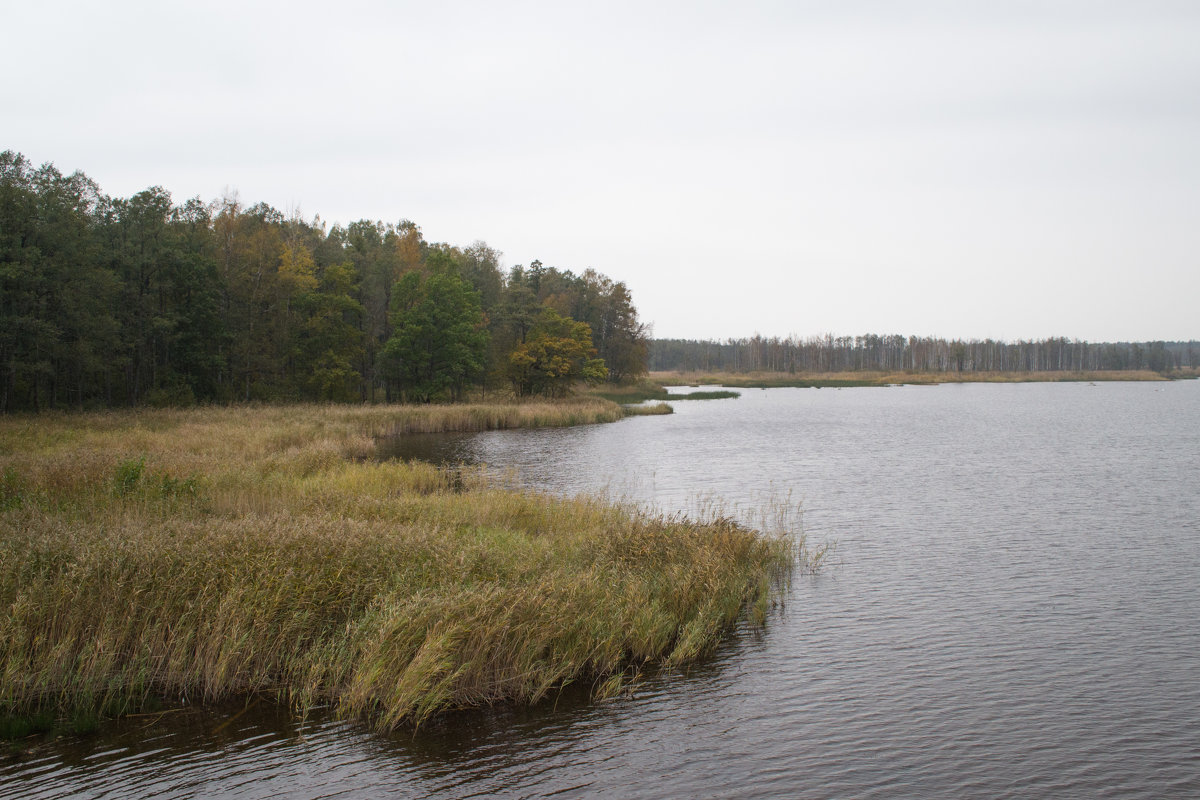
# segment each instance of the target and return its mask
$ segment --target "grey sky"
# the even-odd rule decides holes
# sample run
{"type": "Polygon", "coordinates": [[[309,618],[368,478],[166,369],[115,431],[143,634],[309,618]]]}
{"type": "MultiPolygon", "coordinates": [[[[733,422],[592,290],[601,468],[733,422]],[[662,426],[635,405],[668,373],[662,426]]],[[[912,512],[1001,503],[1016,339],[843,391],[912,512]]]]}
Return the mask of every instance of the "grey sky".
{"type": "Polygon", "coordinates": [[[868,332],[1009,338],[1063,335],[1094,340],[1200,338],[1200,2],[831,2],[639,3],[8,3],[0,65],[0,146],[92,176],[108,194],[127,196],[155,183],[183,198],[215,199],[225,191],[331,222],[413,219],[431,240],[466,245],[480,238],[504,252],[506,266],[533,260],[578,271],[591,266],[626,283],[657,336],[707,337],[868,332]]]}

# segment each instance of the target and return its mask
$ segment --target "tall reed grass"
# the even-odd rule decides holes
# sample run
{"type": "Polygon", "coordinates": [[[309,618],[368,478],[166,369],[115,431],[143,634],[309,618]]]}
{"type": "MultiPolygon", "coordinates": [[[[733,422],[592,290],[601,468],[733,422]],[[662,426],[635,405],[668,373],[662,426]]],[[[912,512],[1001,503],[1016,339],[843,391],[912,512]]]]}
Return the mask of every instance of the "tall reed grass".
{"type": "Polygon", "coordinates": [[[376,435],[415,430],[466,430],[608,418],[607,407],[576,403],[493,408],[270,407],[173,410],[1,418],[0,428],[0,716],[128,713],[154,703],[219,701],[246,694],[265,694],[304,709],[321,702],[383,729],[419,723],[440,710],[500,702],[533,703],[572,681],[612,688],[614,676],[645,662],[683,664],[705,653],[746,609],[762,611],[797,559],[797,541],[784,534],[763,535],[717,515],[705,522],[653,514],[592,497],[568,499],[520,491],[478,470],[452,475],[427,464],[368,460],[376,435]]]}

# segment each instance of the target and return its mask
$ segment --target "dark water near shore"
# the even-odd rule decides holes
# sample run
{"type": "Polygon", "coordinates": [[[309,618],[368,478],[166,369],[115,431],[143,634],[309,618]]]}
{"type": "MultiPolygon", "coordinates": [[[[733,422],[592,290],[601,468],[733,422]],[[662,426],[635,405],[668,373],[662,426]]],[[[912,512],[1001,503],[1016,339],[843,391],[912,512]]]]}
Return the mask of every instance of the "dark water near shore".
{"type": "Polygon", "coordinates": [[[679,403],[674,416],[633,418],[611,425],[406,441],[429,458],[516,467],[525,482],[557,491],[606,491],[673,510],[694,508],[716,494],[744,515],[772,500],[802,501],[809,540],[837,540],[834,559],[821,573],[797,578],[786,605],[762,631],[740,628],[714,658],[683,673],[651,675],[632,697],[593,704],[576,691],[540,708],[454,715],[419,731],[381,737],[316,712],[303,726],[269,706],[213,712],[184,711],[115,723],[92,738],[39,745],[18,760],[0,760],[0,797],[451,797],[579,795],[626,797],[1200,797],[1200,381],[1165,384],[1002,384],[829,390],[745,390],[738,400],[679,403]]]}

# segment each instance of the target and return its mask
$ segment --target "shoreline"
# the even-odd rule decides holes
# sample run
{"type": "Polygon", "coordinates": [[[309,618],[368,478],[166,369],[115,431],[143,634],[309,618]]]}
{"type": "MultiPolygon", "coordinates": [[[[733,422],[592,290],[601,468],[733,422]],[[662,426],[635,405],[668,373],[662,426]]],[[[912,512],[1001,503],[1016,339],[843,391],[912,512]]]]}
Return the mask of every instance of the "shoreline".
{"type": "Polygon", "coordinates": [[[801,556],[803,542],[782,533],[762,534],[725,519],[668,519],[598,498],[561,498],[515,489],[477,469],[450,473],[427,464],[370,461],[375,436],[417,431],[533,427],[626,416],[615,404],[582,400],[520,407],[278,406],[129,411],[0,418],[0,640],[0,727],[19,733],[22,722],[52,719],[58,730],[86,729],[95,720],[175,706],[263,695],[302,710],[321,703],[382,730],[419,724],[442,711],[499,703],[533,704],[568,684],[590,682],[598,697],[618,693],[643,664],[683,665],[713,650],[730,626],[747,614],[760,625],[801,556]]]}
{"type": "Polygon", "coordinates": [[[660,385],[716,385],[734,388],[837,388],[900,385],[936,385],[946,383],[996,383],[1162,381],[1195,379],[1200,378],[1200,370],[1188,370],[1166,375],[1148,370],[1133,371],[1041,372],[914,372],[854,371],[815,373],[798,373],[760,372],[740,373],[692,371],[684,372],[657,371],[648,374],[647,381],[660,385]]]}

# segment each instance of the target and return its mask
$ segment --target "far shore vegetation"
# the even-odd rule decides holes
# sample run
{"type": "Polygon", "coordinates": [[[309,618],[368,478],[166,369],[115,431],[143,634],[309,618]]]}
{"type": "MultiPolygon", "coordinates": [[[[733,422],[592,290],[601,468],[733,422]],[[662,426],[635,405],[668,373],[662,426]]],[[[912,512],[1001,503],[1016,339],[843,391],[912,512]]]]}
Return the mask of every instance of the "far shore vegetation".
{"type": "Polygon", "coordinates": [[[776,375],[782,379],[803,380],[802,376],[822,376],[830,380],[852,380],[856,372],[863,385],[873,385],[884,377],[895,374],[928,376],[927,382],[1010,380],[1055,380],[1055,375],[1088,375],[1087,380],[1126,380],[1130,377],[1106,377],[1111,373],[1138,376],[1147,371],[1173,377],[1195,376],[1200,364],[1200,341],[1095,342],[1059,337],[1037,340],[952,339],[896,335],[829,336],[763,337],[715,340],[654,339],[650,343],[649,370],[656,373],[743,374],[776,375]]]}
{"type": "Polygon", "coordinates": [[[761,623],[794,565],[805,561],[802,539],[786,532],[760,533],[717,513],[702,521],[657,515],[597,497],[564,498],[519,490],[485,471],[372,459],[377,437],[403,432],[572,424],[620,419],[626,413],[610,401],[584,398],[498,407],[319,405],[216,407],[2,416],[0,427],[0,725],[15,736],[56,723],[78,730],[97,718],[180,704],[264,695],[303,710],[322,703],[383,730],[417,723],[440,711],[502,702],[533,703],[569,684],[584,684],[601,696],[618,691],[646,665],[681,666],[709,651],[742,614],[761,623]]]}
{"type": "MultiPolygon", "coordinates": [[[[1121,381],[1160,381],[1200,378],[1200,369],[1186,368],[1165,373],[1146,370],[1004,372],[922,372],[846,371],[840,372],[786,373],[759,371],[742,373],[732,372],[705,372],[697,371],[677,372],[659,371],[650,373],[643,383],[664,386],[716,386],[740,388],[839,388],[902,385],[932,385],[949,383],[1090,382],[1121,381]]],[[[672,393],[670,399],[684,399],[672,393]]]]}

